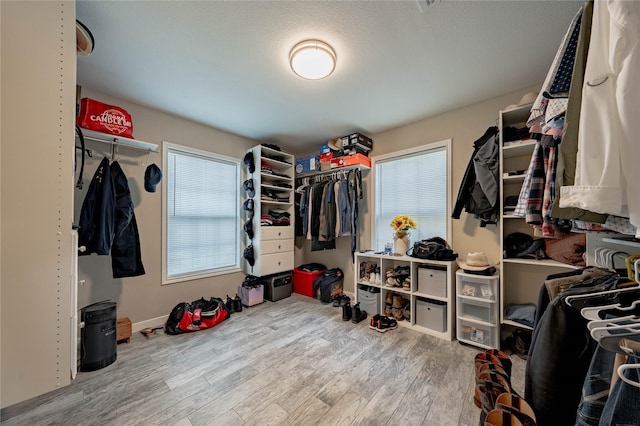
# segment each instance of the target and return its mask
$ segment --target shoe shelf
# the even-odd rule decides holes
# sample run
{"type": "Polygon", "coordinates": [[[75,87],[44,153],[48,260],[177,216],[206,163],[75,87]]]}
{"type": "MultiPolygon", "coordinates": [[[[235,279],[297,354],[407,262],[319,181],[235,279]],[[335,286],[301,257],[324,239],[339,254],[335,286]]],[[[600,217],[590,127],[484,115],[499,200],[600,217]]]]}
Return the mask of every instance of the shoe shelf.
{"type": "Polygon", "coordinates": [[[242,260],[243,271],[247,274],[258,276],[264,276],[294,270],[294,248],[295,214],[293,182],[295,173],[294,166],[296,158],[292,155],[263,145],[259,145],[248,150],[247,155],[251,154],[254,167],[253,172],[247,167],[243,167],[243,180],[251,179],[255,189],[253,198],[247,191],[243,191],[244,200],[253,199],[254,209],[250,220],[253,231],[253,237],[245,230],[242,234],[242,251],[251,247],[255,261],[253,267],[246,259],[242,260]],[[288,218],[288,224],[277,220],[283,218],[276,215],[282,215],[288,218]],[[266,216],[272,216],[272,222],[266,216]]]}
{"type": "Polygon", "coordinates": [[[404,327],[447,340],[454,340],[456,327],[455,316],[456,309],[455,300],[455,271],[458,265],[454,262],[426,260],[405,256],[395,256],[387,254],[370,252],[355,252],[354,279],[356,291],[356,303],[360,301],[362,288],[380,289],[380,296],[375,314],[379,313],[396,318],[399,326],[404,327]]]}

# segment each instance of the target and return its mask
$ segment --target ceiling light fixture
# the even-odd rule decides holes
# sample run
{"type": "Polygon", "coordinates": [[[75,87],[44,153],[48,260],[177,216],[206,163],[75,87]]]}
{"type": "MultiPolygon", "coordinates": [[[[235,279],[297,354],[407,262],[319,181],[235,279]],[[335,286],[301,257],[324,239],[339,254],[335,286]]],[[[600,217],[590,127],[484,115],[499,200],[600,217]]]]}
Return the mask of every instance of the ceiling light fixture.
{"type": "Polygon", "coordinates": [[[315,80],[324,78],[330,75],[335,68],[336,62],[336,54],[332,47],[326,43],[318,40],[305,40],[295,45],[290,53],[290,64],[293,71],[299,76],[306,79],[315,80]]]}

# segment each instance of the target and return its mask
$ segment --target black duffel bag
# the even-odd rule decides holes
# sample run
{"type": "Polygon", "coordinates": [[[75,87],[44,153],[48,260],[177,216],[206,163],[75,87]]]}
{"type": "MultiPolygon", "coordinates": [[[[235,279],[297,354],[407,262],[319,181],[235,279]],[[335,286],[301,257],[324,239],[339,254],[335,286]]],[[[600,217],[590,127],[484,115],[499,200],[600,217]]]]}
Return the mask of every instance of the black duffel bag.
{"type": "Polygon", "coordinates": [[[419,241],[414,243],[407,253],[409,256],[422,259],[452,261],[458,257],[458,253],[454,252],[445,240],[439,237],[434,237],[429,239],[419,241]]]}

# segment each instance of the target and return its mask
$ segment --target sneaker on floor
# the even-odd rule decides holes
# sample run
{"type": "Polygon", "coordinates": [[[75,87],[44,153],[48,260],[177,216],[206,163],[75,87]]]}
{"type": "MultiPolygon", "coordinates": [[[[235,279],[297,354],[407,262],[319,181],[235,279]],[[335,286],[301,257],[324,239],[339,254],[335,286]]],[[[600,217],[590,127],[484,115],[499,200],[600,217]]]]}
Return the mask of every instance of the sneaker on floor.
{"type": "MultiPolygon", "coordinates": [[[[390,330],[396,329],[398,327],[398,323],[395,319],[384,316],[376,315],[375,326],[370,326],[370,328],[374,329],[379,332],[386,332],[390,330]]],[[[372,324],[374,321],[372,317],[372,324]]]]}

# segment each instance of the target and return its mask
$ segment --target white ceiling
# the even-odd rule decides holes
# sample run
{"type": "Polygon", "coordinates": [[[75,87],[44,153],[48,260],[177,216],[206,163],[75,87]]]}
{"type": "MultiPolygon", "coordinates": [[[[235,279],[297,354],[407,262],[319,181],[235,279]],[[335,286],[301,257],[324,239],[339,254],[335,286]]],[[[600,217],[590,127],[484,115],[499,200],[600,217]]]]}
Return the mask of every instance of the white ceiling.
{"type": "Polygon", "coordinates": [[[527,87],[542,82],[563,36],[583,1],[460,1],[444,0],[421,8],[417,0],[396,1],[77,1],[77,18],[90,29],[96,40],[93,54],[78,58],[78,84],[250,138],[297,149],[314,148],[331,138],[355,131],[372,134],[527,87]],[[320,39],[334,46],[339,61],[331,77],[316,81],[303,80],[292,73],[288,63],[289,50],[299,41],[310,38],[320,39]]]}

